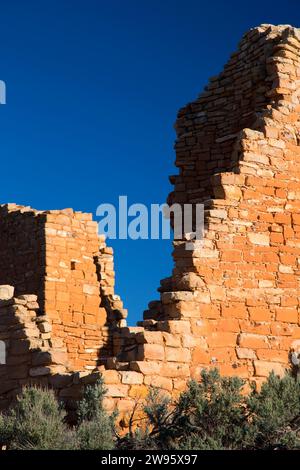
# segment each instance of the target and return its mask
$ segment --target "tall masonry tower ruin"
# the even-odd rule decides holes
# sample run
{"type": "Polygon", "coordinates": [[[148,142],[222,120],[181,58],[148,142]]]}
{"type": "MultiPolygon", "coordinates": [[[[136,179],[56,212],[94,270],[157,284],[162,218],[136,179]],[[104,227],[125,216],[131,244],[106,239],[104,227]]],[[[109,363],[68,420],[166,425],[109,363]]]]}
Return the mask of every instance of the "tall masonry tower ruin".
{"type": "Polygon", "coordinates": [[[106,403],[109,410],[117,406],[123,416],[132,409],[137,398],[146,396],[150,385],[158,387],[175,398],[191,377],[198,378],[203,367],[218,367],[222,374],[235,375],[260,384],[272,370],[281,375],[290,365],[291,352],[300,353],[300,100],[300,31],[290,26],[262,25],[247,32],[219,76],[213,78],[199,98],[179,111],[177,122],[176,163],[180,173],[170,178],[175,187],[168,199],[169,203],[203,203],[205,208],[205,233],[202,247],[196,240],[192,250],[185,250],[185,240],[174,242],[174,268],[171,276],[161,282],[159,299],[150,303],[143,320],[135,327],[126,327],[126,312],[119,297],[114,292],[113,253],[97,235],[97,227],[91,216],[70,210],[41,212],[13,205],[1,206],[0,213],[0,338],[6,344],[6,363],[0,366],[0,406],[5,407],[25,383],[42,383],[55,388],[61,398],[70,404],[81,396],[83,384],[102,373],[108,388],[106,403]]]}

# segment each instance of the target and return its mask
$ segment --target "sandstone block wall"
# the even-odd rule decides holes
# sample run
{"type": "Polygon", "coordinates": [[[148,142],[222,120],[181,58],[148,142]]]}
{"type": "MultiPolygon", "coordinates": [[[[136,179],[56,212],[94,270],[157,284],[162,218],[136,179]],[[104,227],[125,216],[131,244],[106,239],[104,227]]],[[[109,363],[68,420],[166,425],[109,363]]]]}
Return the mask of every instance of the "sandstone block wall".
{"type": "Polygon", "coordinates": [[[39,315],[39,306],[36,295],[21,295],[17,297],[12,297],[15,289],[8,286],[3,286],[1,290],[0,311],[0,340],[5,343],[6,358],[5,363],[0,365],[0,408],[3,409],[10,403],[10,399],[20,392],[23,386],[28,383],[37,384],[37,383],[47,385],[42,378],[50,373],[55,374],[65,372],[67,367],[67,352],[62,340],[55,338],[51,338],[51,321],[47,315],[39,315]],[[10,289],[11,294],[7,296],[5,292],[10,289]]]}
{"type": "Polygon", "coordinates": [[[0,205],[0,284],[10,284],[15,287],[16,295],[31,293],[39,296],[43,303],[43,280],[45,276],[45,236],[43,228],[44,222],[43,214],[26,207],[20,207],[17,211],[17,206],[13,204],[0,205]]]}
{"type": "MultiPolygon", "coordinates": [[[[180,111],[177,119],[176,164],[180,174],[170,177],[175,189],[168,198],[170,203],[203,203],[205,208],[205,232],[203,241],[195,241],[192,250],[185,250],[185,240],[174,241],[174,268],[170,277],[161,281],[159,300],[151,301],[143,319],[136,327],[126,327],[126,313],[120,300],[114,293],[113,252],[97,234],[96,225],[88,214],[77,213],[72,210],[24,213],[24,208],[8,206],[1,209],[0,228],[0,283],[16,286],[16,298],[10,297],[11,305],[0,305],[1,334],[11,349],[15,347],[14,327],[7,326],[19,322],[21,304],[23,313],[21,332],[30,347],[21,373],[31,380],[36,364],[32,362],[35,353],[47,348],[48,364],[41,364],[40,377],[72,406],[72,401],[80,397],[84,381],[92,380],[102,372],[108,388],[106,403],[108,410],[118,406],[126,427],[125,414],[134,409],[138,399],[145,397],[150,386],[156,386],[174,398],[185,388],[190,377],[198,378],[203,367],[218,367],[223,374],[240,376],[259,385],[272,370],[282,375],[290,365],[290,352],[300,353],[300,306],[299,302],[300,244],[300,31],[289,26],[263,25],[247,33],[219,76],[213,77],[202,95],[180,111]],[[25,294],[36,294],[40,310],[31,307],[25,294]],[[19,238],[18,227],[33,230],[32,238],[27,232],[24,240],[19,238]],[[39,323],[43,317],[50,326],[50,331],[41,333],[39,323]],[[55,357],[65,355],[67,361],[60,364],[55,357]],[[65,369],[53,374],[62,365],[65,369]],[[20,244],[22,257],[17,251],[20,244]],[[35,325],[28,322],[29,316],[35,325]]],[[[9,400],[26,378],[12,378],[13,370],[0,365],[2,400],[9,400]]],[[[8,348],[9,357],[15,354],[8,348]]]]}
{"type": "MultiPolygon", "coordinates": [[[[169,195],[169,203],[203,203],[205,207],[205,233],[203,242],[195,242],[193,251],[185,250],[185,240],[174,242],[174,256],[175,266],[171,277],[161,282],[160,299],[151,303],[139,325],[144,331],[132,331],[127,340],[123,337],[122,353],[119,357],[131,360],[142,353],[143,360],[159,375],[160,386],[174,394],[179,382],[183,387],[189,377],[198,377],[202,367],[218,367],[223,374],[236,375],[260,384],[272,370],[280,374],[290,367],[290,353],[294,350],[298,355],[300,347],[299,288],[299,168],[300,33],[297,29],[287,26],[263,25],[248,32],[220,75],[212,78],[206,90],[198,99],[181,110],[177,119],[176,165],[180,170],[179,175],[171,176],[175,191],[169,195]],[[142,336],[144,345],[134,346],[134,339],[142,336]],[[147,330],[155,332],[151,341],[147,330]],[[174,371],[168,377],[167,369],[174,371]]],[[[131,361],[130,368],[137,367],[131,361]]]]}
{"type": "Polygon", "coordinates": [[[101,302],[100,295],[100,285],[97,274],[94,259],[99,250],[99,244],[97,232],[97,224],[91,220],[90,214],[73,213],[73,211],[55,212],[51,211],[46,217],[45,225],[46,245],[46,268],[44,293],[45,291],[45,310],[52,320],[54,336],[62,338],[68,350],[69,356],[77,370],[87,367],[94,368],[97,363],[99,352],[105,338],[104,326],[106,322],[106,310],[100,306],[101,302]]]}
{"type": "Polygon", "coordinates": [[[264,25],[245,34],[237,53],[233,55],[219,77],[212,78],[206,92],[179,113],[177,124],[178,139],[176,146],[179,175],[172,178],[176,189],[170,196],[170,201],[183,202],[203,202],[205,206],[205,234],[202,248],[195,245],[194,251],[188,253],[181,242],[176,243],[174,256],[175,265],[172,281],[175,290],[187,278],[186,301],[169,302],[162,296],[165,314],[190,319],[193,335],[203,337],[205,346],[198,344],[192,352],[192,365],[197,366],[216,364],[224,374],[234,374],[260,382],[273,369],[280,372],[288,365],[290,349],[299,350],[300,341],[299,314],[299,201],[300,59],[300,32],[288,26],[276,27],[264,25]]]}
{"type": "Polygon", "coordinates": [[[12,204],[0,206],[0,283],[14,285],[17,295],[30,293],[37,295],[41,313],[46,312],[51,322],[53,336],[63,341],[68,353],[68,360],[72,363],[74,370],[92,370],[111,353],[110,329],[123,323],[127,314],[119,297],[114,294],[114,273],[112,248],[106,247],[103,237],[98,236],[96,222],[92,221],[92,215],[67,209],[60,211],[37,211],[31,208],[12,204]]]}
{"type": "Polygon", "coordinates": [[[93,374],[89,371],[75,372],[73,363],[69,358],[68,350],[62,338],[56,336],[53,331],[51,318],[46,314],[41,312],[36,295],[22,295],[14,297],[14,288],[10,286],[0,286],[0,338],[1,344],[5,343],[6,359],[0,365],[0,410],[6,409],[23,387],[29,385],[46,387],[55,389],[60,400],[65,402],[69,413],[69,418],[73,420],[73,412],[76,408],[75,402],[83,396],[84,387],[87,383],[94,382],[99,376],[101,365],[98,373],[93,374]]]}

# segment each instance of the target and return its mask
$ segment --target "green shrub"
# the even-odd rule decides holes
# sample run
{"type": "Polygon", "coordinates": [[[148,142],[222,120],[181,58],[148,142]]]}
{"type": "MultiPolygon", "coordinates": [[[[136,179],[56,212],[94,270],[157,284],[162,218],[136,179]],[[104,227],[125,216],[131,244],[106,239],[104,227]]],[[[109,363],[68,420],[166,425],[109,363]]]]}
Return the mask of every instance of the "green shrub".
{"type": "Polygon", "coordinates": [[[32,387],[30,388],[25,388],[22,393],[17,399],[15,406],[6,413],[1,415],[0,420],[0,440],[2,445],[6,445],[10,449],[69,449],[74,448],[74,433],[67,426],[64,421],[66,413],[60,406],[57,401],[54,394],[51,390],[44,390],[32,387]]]}
{"type": "Polygon", "coordinates": [[[157,448],[168,449],[228,449],[242,447],[247,437],[247,414],[243,404],[245,400],[241,392],[243,384],[242,379],[221,377],[216,369],[208,372],[202,371],[201,382],[191,381],[186,392],[182,393],[175,407],[172,408],[170,403],[156,392],[150,393],[148,403],[145,410],[150,425],[145,427],[152,430],[144,432],[144,443],[157,448]]]}
{"type": "Polygon", "coordinates": [[[115,438],[114,440],[115,429],[114,424],[116,415],[108,415],[103,406],[103,400],[106,392],[102,378],[100,378],[95,385],[86,387],[83,400],[80,403],[78,409],[78,417],[79,423],[76,430],[77,440],[77,444],[80,449],[110,450],[115,447],[115,438]]]}
{"type": "Polygon", "coordinates": [[[109,416],[103,408],[103,400],[105,392],[102,379],[93,386],[86,386],[83,400],[79,403],[78,412],[79,419],[77,426],[71,427],[66,424],[66,412],[58,402],[53,391],[31,387],[25,388],[22,393],[17,399],[16,404],[6,413],[0,414],[0,446],[4,445],[9,449],[49,449],[53,450],[60,449],[114,449],[114,424],[115,416],[109,416]]]}
{"type": "Polygon", "coordinates": [[[253,448],[260,449],[272,449],[276,448],[295,449],[300,449],[300,381],[294,378],[290,375],[287,375],[281,379],[272,373],[262,387],[260,394],[253,391],[248,398],[247,403],[252,420],[251,427],[253,438],[253,448]]]}
{"type": "MultiPolygon", "coordinates": [[[[172,431],[170,407],[171,403],[169,399],[159,392],[157,388],[151,388],[147,397],[147,403],[144,409],[144,411],[147,417],[147,421],[142,421],[142,427],[133,429],[130,427],[129,432],[123,437],[118,439],[118,449],[123,450],[141,450],[145,449],[152,450],[169,448],[166,442],[170,440],[172,431]]],[[[132,421],[134,424],[134,415],[132,421]]]]}
{"type": "Polygon", "coordinates": [[[168,450],[235,449],[300,449],[300,381],[287,374],[283,379],[271,374],[259,393],[253,389],[248,396],[242,393],[244,381],[234,377],[221,377],[216,369],[202,372],[200,382],[191,381],[186,391],[182,393],[176,404],[172,403],[155,389],[151,390],[144,409],[147,417],[143,427],[136,430],[131,429],[127,436],[121,438],[116,432],[114,423],[117,414],[108,415],[103,406],[105,391],[103,380],[99,380],[95,385],[86,387],[83,398],[78,407],[78,423],[74,428],[66,424],[66,412],[59,404],[53,391],[34,388],[25,388],[13,407],[5,413],[0,414],[0,445],[6,445],[8,449],[87,449],[110,450],[116,447],[120,449],[164,449],[168,450]]]}
{"type": "Polygon", "coordinates": [[[186,392],[182,393],[177,403],[173,406],[157,392],[151,392],[145,410],[148,420],[143,431],[132,433],[120,442],[121,449],[125,445],[133,449],[189,449],[193,450],[238,449],[300,449],[300,382],[289,375],[281,379],[273,374],[271,374],[259,393],[253,389],[247,397],[242,392],[244,381],[235,377],[221,377],[216,369],[209,371],[202,371],[200,382],[191,381],[186,392]]]}

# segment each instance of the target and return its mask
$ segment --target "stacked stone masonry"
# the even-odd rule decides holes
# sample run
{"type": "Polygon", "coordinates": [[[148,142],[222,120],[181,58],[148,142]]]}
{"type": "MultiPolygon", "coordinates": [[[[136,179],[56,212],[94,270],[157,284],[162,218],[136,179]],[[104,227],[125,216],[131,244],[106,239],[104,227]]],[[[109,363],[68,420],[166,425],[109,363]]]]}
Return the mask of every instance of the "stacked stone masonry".
{"type": "Polygon", "coordinates": [[[260,385],[271,370],[281,375],[290,366],[291,353],[300,353],[300,306],[299,302],[300,258],[300,31],[290,26],[261,25],[247,33],[219,76],[213,78],[198,99],[179,111],[177,122],[176,163],[180,173],[170,178],[175,187],[168,200],[169,204],[202,203],[205,208],[205,232],[203,241],[193,241],[193,250],[186,250],[186,240],[175,240],[174,245],[174,268],[171,276],[161,282],[159,299],[150,303],[137,327],[126,327],[126,312],[120,299],[114,292],[113,252],[97,234],[97,225],[89,215],[70,210],[41,212],[13,205],[2,206],[0,210],[0,284],[5,285],[0,303],[0,338],[7,344],[7,365],[0,365],[0,394],[3,408],[26,382],[39,382],[54,387],[69,406],[81,396],[84,383],[94,380],[101,371],[107,386],[106,406],[110,410],[117,406],[123,418],[147,395],[150,386],[156,386],[175,399],[191,378],[198,378],[202,368],[218,367],[222,374],[239,376],[260,385]]]}
{"type": "Polygon", "coordinates": [[[59,211],[36,211],[30,208],[8,204],[0,207],[0,284],[10,284],[14,286],[16,295],[33,294],[37,295],[41,313],[46,312],[51,324],[53,338],[63,342],[68,354],[68,359],[74,370],[92,370],[101,362],[111,355],[112,344],[110,337],[110,328],[126,324],[126,312],[119,297],[114,294],[113,250],[105,245],[104,238],[98,235],[96,222],[92,221],[92,215],[76,212],[71,209],[59,211]]]}

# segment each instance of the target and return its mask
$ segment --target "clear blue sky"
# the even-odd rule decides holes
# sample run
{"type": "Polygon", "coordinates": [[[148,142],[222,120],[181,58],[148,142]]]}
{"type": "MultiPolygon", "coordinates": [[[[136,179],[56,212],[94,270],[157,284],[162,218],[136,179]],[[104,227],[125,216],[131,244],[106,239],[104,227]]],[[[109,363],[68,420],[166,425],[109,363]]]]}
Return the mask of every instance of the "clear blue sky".
{"type": "MultiPolygon", "coordinates": [[[[173,126],[178,109],[198,95],[210,76],[219,73],[245,31],[261,23],[290,24],[300,27],[299,1],[254,0],[250,2],[217,0],[210,2],[191,0],[25,0],[5,0],[0,4],[0,78],[7,83],[7,106],[0,106],[1,134],[1,202],[15,202],[40,209],[73,208],[94,213],[98,204],[105,202],[116,203],[119,195],[128,195],[129,203],[162,203],[171,189],[167,177],[175,172],[173,144],[175,136],[173,126]]],[[[170,275],[172,266],[170,242],[165,241],[114,241],[117,288],[129,310],[130,324],[141,318],[149,300],[157,298],[156,290],[160,279],[170,275]]]]}

